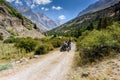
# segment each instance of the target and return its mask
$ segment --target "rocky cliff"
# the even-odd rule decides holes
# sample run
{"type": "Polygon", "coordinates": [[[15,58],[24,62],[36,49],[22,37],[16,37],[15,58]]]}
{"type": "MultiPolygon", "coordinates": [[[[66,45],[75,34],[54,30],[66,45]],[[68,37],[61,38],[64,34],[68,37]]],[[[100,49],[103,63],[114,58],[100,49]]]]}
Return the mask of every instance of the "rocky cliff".
{"type": "Polygon", "coordinates": [[[3,0],[0,0],[0,34],[3,35],[4,39],[5,38],[12,36],[25,37],[35,37],[33,38],[38,37],[43,37],[43,36],[40,31],[35,24],[31,22],[31,21],[24,17],[19,13],[12,7],[7,3],[3,0]]]}
{"type": "Polygon", "coordinates": [[[52,29],[60,25],[62,23],[60,23],[56,21],[51,19],[44,14],[39,12],[34,12],[29,8],[17,8],[20,13],[21,13],[26,17],[31,20],[32,20],[32,22],[36,23],[39,29],[44,32],[52,29]]]}

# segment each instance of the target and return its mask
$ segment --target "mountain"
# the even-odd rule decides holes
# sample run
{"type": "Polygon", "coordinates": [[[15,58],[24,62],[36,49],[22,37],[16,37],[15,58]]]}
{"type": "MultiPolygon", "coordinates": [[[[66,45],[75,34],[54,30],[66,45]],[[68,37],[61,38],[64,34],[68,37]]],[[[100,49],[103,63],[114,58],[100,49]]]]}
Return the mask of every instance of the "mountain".
{"type": "Polygon", "coordinates": [[[119,2],[120,0],[100,0],[96,2],[97,3],[92,4],[89,6],[84,10],[79,13],[78,16],[81,16],[88,13],[92,13],[106,8],[111,6],[119,2]]]}
{"type": "Polygon", "coordinates": [[[39,12],[34,12],[29,8],[20,8],[17,10],[29,19],[33,21],[31,22],[33,22],[43,31],[47,31],[52,29],[60,25],[61,24],[56,21],[51,19],[44,14],[43,14],[39,12]]]}
{"type": "Polygon", "coordinates": [[[70,36],[79,37],[82,33],[83,32],[87,30],[98,29],[100,29],[104,27],[104,28],[112,24],[112,22],[119,21],[120,21],[120,2],[117,3],[107,8],[91,13],[88,13],[81,16],[79,16],[72,20],[60,26],[59,27],[47,32],[48,34],[53,35],[59,35],[70,36]]]}
{"type": "MultiPolygon", "coordinates": [[[[44,32],[45,31],[51,30],[52,29],[56,27],[61,25],[60,20],[59,22],[50,18],[44,14],[39,12],[35,12],[33,9],[33,7],[37,7],[40,5],[36,4],[35,3],[33,0],[22,0],[17,2],[17,0],[15,0],[9,3],[14,7],[27,18],[31,20],[33,21],[31,22],[33,22],[38,26],[40,30],[44,32]]],[[[7,1],[9,0],[5,0],[7,1]]]]}
{"type": "Polygon", "coordinates": [[[23,37],[34,37],[32,38],[39,37],[37,38],[43,37],[43,35],[36,25],[37,24],[35,24],[23,16],[17,11],[6,2],[4,0],[0,0],[0,33],[4,38],[5,39],[8,37],[12,36],[23,37]]]}

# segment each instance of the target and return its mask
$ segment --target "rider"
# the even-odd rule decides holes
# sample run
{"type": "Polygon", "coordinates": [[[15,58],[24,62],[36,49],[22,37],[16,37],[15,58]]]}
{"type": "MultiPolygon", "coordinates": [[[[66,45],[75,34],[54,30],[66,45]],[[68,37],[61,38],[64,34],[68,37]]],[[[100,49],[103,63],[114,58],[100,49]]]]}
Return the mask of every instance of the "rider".
{"type": "Polygon", "coordinates": [[[70,40],[67,42],[69,50],[71,50],[71,40],[70,40]]]}
{"type": "Polygon", "coordinates": [[[67,46],[67,44],[68,46],[67,41],[64,41],[61,48],[61,51],[66,51],[67,46]]]}

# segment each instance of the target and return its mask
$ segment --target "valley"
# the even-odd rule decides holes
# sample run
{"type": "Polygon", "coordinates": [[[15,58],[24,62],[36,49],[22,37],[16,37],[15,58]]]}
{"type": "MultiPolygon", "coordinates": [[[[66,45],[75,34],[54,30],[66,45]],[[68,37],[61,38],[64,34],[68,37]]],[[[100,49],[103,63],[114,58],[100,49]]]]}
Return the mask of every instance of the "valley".
{"type": "Polygon", "coordinates": [[[120,0],[85,0],[87,1],[81,0],[76,3],[72,0],[68,2],[61,0],[61,2],[52,0],[0,0],[0,80],[119,80],[120,70],[120,0]],[[78,13],[76,17],[74,17],[76,13],[78,13]]]}

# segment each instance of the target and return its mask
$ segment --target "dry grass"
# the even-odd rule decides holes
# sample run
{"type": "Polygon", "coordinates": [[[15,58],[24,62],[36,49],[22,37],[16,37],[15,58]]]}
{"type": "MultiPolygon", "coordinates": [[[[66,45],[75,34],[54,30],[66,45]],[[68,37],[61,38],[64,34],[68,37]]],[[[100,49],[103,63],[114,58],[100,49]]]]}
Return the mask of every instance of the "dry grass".
{"type": "Polygon", "coordinates": [[[119,78],[120,72],[120,54],[117,55],[112,58],[105,59],[100,62],[97,63],[93,65],[88,65],[80,67],[75,68],[74,71],[73,70],[71,77],[72,75],[71,79],[68,80],[120,80],[120,76],[119,78]]]}
{"type": "Polygon", "coordinates": [[[0,43],[0,63],[5,63],[3,62],[10,61],[12,59],[18,60],[19,59],[23,57],[31,58],[29,57],[33,56],[33,52],[29,53],[25,53],[27,52],[25,50],[17,49],[18,48],[14,47],[14,44],[8,44],[0,43]]]}

